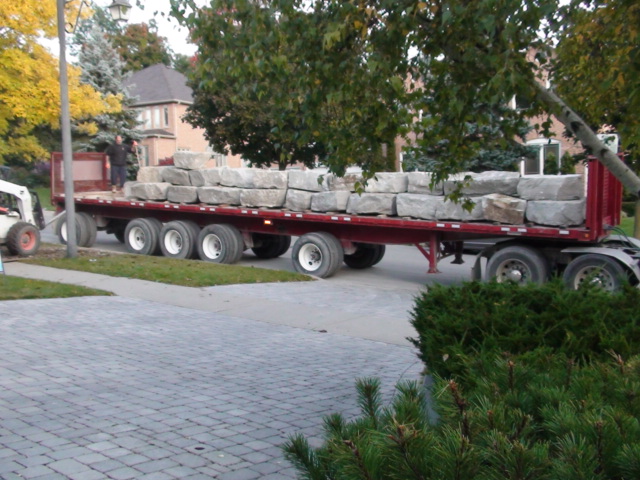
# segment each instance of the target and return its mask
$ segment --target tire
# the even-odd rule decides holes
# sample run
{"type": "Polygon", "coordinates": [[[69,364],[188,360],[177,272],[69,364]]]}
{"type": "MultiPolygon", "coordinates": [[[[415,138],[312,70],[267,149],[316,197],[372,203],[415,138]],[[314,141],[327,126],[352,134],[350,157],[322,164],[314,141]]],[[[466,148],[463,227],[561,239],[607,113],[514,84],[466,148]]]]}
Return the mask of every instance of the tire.
{"type": "Polygon", "coordinates": [[[244,250],[244,242],[242,235],[236,227],[226,224],[215,224],[204,227],[201,231],[198,237],[197,244],[198,257],[202,260],[214,263],[227,264],[233,264],[239,262],[244,250]]]}
{"type": "Polygon", "coordinates": [[[82,244],[78,243],[78,246],[90,248],[95,244],[97,233],[97,225],[95,220],[93,216],[85,212],[79,212],[76,214],[84,223],[84,227],[86,230],[86,236],[85,240],[82,244]]]}
{"type": "Polygon", "coordinates": [[[386,246],[384,245],[377,245],[378,249],[378,255],[373,264],[371,265],[373,266],[377,265],[383,259],[386,252],[386,246]]]}
{"type": "Polygon", "coordinates": [[[378,263],[383,257],[385,249],[384,245],[361,244],[357,244],[357,248],[356,252],[350,255],[344,255],[344,263],[349,267],[355,269],[364,269],[369,268],[378,263]]]}
{"type": "Polygon", "coordinates": [[[120,228],[114,232],[114,235],[119,242],[123,244],[125,243],[125,228],[120,228]]]}
{"type": "Polygon", "coordinates": [[[569,263],[564,272],[563,276],[563,280],[566,286],[571,289],[576,290],[587,284],[595,285],[600,288],[606,291],[613,292],[619,291],[627,277],[625,270],[618,262],[611,258],[603,255],[593,254],[586,254],[577,257],[569,263]]]}
{"type": "Polygon", "coordinates": [[[144,218],[155,231],[158,241],[155,250],[150,255],[157,255],[161,253],[160,246],[160,233],[164,224],[159,220],[155,218],[151,217],[144,218]]]}
{"type": "Polygon", "coordinates": [[[160,247],[163,255],[170,258],[187,259],[192,258],[196,241],[194,237],[194,229],[190,224],[184,221],[172,221],[165,224],[162,228],[160,234],[160,247]]]}
{"type": "Polygon", "coordinates": [[[548,279],[550,271],[548,263],[544,256],[538,251],[532,248],[524,246],[509,246],[497,251],[489,258],[485,274],[485,280],[490,282],[493,278],[499,283],[503,283],[509,281],[519,284],[533,283],[542,284],[548,279]]]}
{"type": "Polygon", "coordinates": [[[159,245],[159,237],[160,231],[155,223],[150,222],[149,219],[139,218],[130,221],[125,230],[124,237],[126,248],[129,253],[144,255],[153,255],[158,251],[159,245]]]}
{"type": "Polygon", "coordinates": [[[260,246],[250,248],[258,258],[266,259],[277,258],[287,252],[291,244],[291,237],[289,236],[254,233],[253,236],[254,243],[260,246]]]}
{"type": "MultiPolygon", "coordinates": [[[[88,244],[90,233],[90,229],[85,220],[85,217],[76,212],[75,216],[76,228],[76,242],[77,246],[84,246],[88,244]]],[[[65,212],[58,220],[56,224],[56,233],[61,244],[67,244],[67,215],[65,212]]]]}
{"type": "Polygon", "coordinates": [[[20,221],[14,224],[8,231],[6,239],[6,244],[9,251],[12,255],[25,256],[29,256],[34,255],[38,251],[41,242],[40,231],[33,225],[29,223],[20,221]]]}
{"type": "Polygon", "coordinates": [[[340,242],[336,237],[331,234],[324,232],[319,232],[315,233],[309,233],[301,236],[294,245],[292,253],[292,258],[294,267],[297,272],[304,274],[312,275],[321,278],[327,278],[333,275],[340,267],[344,258],[344,251],[340,242]]]}

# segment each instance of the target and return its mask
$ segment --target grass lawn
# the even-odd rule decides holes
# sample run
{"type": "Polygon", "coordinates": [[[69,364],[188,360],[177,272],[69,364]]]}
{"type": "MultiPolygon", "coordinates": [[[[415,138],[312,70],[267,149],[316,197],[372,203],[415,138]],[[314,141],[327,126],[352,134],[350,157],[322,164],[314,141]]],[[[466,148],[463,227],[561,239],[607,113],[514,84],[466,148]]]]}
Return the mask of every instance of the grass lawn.
{"type": "Polygon", "coordinates": [[[37,193],[41,203],[43,210],[54,210],[50,197],[51,197],[51,189],[48,187],[37,187],[32,190],[37,193]]]}
{"type": "Polygon", "coordinates": [[[103,295],[108,296],[112,294],[104,291],[77,286],[37,280],[27,279],[0,274],[0,301],[9,300],[25,299],[48,298],[63,298],[81,296],[98,296],[103,295]]]}
{"type": "Polygon", "coordinates": [[[215,264],[203,261],[174,259],[163,257],[123,254],[87,249],[79,249],[78,257],[74,259],[65,258],[65,247],[61,245],[43,245],[36,257],[25,259],[21,261],[55,268],[84,271],[118,277],[132,278],[191,287],[201,287],[248,283],[268,283],[306,281],[312,280],[312,277],[290,272],[240,266],[215,264]]]}
{"type": "Polygon", "coordinates": [[[621,221],[620,226],[628,236],[633,236],[634,230],[634,224],[635,218],[633,217],[629,217],[625,218],[622,218],[621,221]]]}

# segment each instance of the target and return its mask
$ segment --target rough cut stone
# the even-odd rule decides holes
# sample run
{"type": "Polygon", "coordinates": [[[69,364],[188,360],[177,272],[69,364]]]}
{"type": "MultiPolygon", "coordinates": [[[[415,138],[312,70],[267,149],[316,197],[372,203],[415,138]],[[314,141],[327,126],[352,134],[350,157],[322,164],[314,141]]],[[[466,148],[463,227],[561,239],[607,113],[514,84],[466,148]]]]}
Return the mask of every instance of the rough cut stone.
{"type": "Polygon", "coordinates": [[[168,188],[167,195],[167,200],[171,202],[178,203],[194,203],[198,202],[198,196],[197,187],[191,186],[172,186],[168,188]]]}
{"type": "Polygon", "coordinates": [[[318,212],[331,212],[346,211],[351,192],[347,191],[331,191],[325,192],[314,193],[311,198],[311,210],[318,212]]]}
{"type": "Polygon", "coordinates": [[[218,186],[220,183],[220,168],[214,168],[210,169],[194,170],[189,171],[189,174],[191,185],[196,187],[205,186],[218,186]]]}
{"type": "Polygon", "coordinates": [[[167,200],[167,191],[171,184],[167,182],[158,182],[154,183],[138,183],[132,186],[131,191],[132,196],[145,200],[167,200]]]}
{"type": "Polygon", "coordinates": [[[220,169],[220,184],[227,187],[248,188],[254,188],[254,176],[257,169],[245,168],[231,168],[225,167],[220,169]]]}
{"type": "Polygon", "coordinates": [[[577,200],[584,197],[584,189],[581,175],[538,175],[532,176],[522,177],[518,184],[517,192],[520,197],[527,200],[577,200]]]}
{"type": "Polygon", "coordinates": [[[261,169],[256,169],[253,178],[254,188],[259,189],[269,189],[286,190],[288,183],[288,172],[286,171],[269,170],[261,169]]]}
{"type": "Polygon", "coordinates": [[[355,192],[356,185],[354,184],[358,183],[362,184],[363,180],[362,175],[358,173],[346,173],[344,176],[340,177],[334,174],[330,174],[326,176],[326,184],[327,188],[331,191],[342,191],[355,192]]]}
{"type": "Polygon", "coordinates": [[[312,196],[314,192],[307,191],[301,190],[295,190],[291,188],[287,190],[286,197],[285,207],[290,210],[295,211],[304,211],[310,209],[311,201],[312,196]]]}
{"type": "Polygon", "coordinates": [[[372,214],[387,215],[391,216],[396,215],[397,211],[396,204],[396,195],[387,193],[369,193],[357,194],[355,193],[350,195],[350,196],[347,208],[347,212],[351,214],[372,214]]]}
{"type": "Polygon", "coordinates": [[[436,216],[439,220],[443,220],[476,221],[484,219],[483,212],[482,198],[478,197],[474,198],[468,198],[468,197],[463,200],[467,199],[473,203],[472,211],[468,211],[463,207],[463,203],[457,203],[443,199],[442,203],[437,207],[436,216]]]}
{"type": "Polygon", "coordinates": [[[526,219],[530,222],[542,225],[557,226],[565,227],[582,225],[585,220],[585,199],[580,200],[562,201],[528,201],[526,209],[526,219]]]}
{"type": "Polygon", "coordinates": [[[320,181],[322,183],[318,183],[321,175],[319,172],[312,170],[290,170],[288,177],[288,188],[291,189],[308,191],[313,192],[320,192],[326,189],[325,184],[327,178],[326,174],[320,181]]]}
{"type": "Polygon", "coordinates": [[[407,172],[408,182],[407,192],[411,193],[433,195],[443,195],[444,193],[443,183],[439,182],[431,188],[431,182],[434,174],[427,172],[407,172]]]}
{"type": "Polygon", "coordinates": [[[190,180],[189,171],[187,170],[175,167],[168,167],[163,170],[163,180],[173,185],[186,186],[190,186],[190,180]]]}
{"type": "Polygon", "coordinates": [[[137,181],[143,183],[163,183],[163,170],[169,167],[161,166],[146,166],[140,168],[137,174],[137,181]]]}
{"type": "MultiPolygon", "coordinates": [[[[444,194],[448,195],[454,192],[460,183],[470,183],[478,174],[471,172],[461,172],[461,173],[450,175],[443,183],[444,194]],[[469,182],[465,181],[465,177],[470,177],[469,182]]],[[[494,193],[493,191],[489,193],[494,193]]]]}
{"type": "Polygon", "coordinates": [[[484,214],[484,218],[489,221],[516,225],[524,223],[525,213],[528,201],[497,193],[484,196],[482,202],[484,214]]]}
{"type": "Polygon", "coordinates": [[[406,194],[397,194],[397,214],[401,217],[409,217],[428,220],[433,220],[437,219],[436,213],[439,205],[443,204],[444,198],[432,195],[424,194],[406,194]]]}
{"type": "Polygon", "coordinates": [[[470,184],[462,189],[463,195],[486,195],[495,193],[507,195],[516,195],[520,176],[519,172],[491,171],[487,171],[474,175],[473,180],[470,184]]]}
{"type": "Polygon", "coordinates": [[[272,189],[241,189],[240,202],[242,206],[253,207],[279,208],[283,206],[286,198],[287,190],[283,189],[278,190],[272,189]]]}
{"type": "Polygon", "coordinates": [[[192,152],[176,151],[173,157],[175,166],[179,168],[190,170],[201,169],[206,168],[207,164],[212,157],[211,153],[192,152]]]}
{"type": "Polygon", "coordinates": [[[222,187],[198,187],[197,191],[200,202],[213,205],[240,205],[240,199],[241,189],[222,187]]]}
{"type": "Polygon", "coordinates": [[[402,193],[407,192],[408,182],[408,177],[406,173],[398,172],[384,172],[380,173],[376,173],[373,179],[369,180],[365,188],[365,193],[402,193]]]}
{"type": "Polygon", "coordinates": [[[132,197],[136,197],[133,194],[133,186],[141,182],[133,181],[128,181],[124,183],[123,188],[123,193],[126,198],[132,197]]]}

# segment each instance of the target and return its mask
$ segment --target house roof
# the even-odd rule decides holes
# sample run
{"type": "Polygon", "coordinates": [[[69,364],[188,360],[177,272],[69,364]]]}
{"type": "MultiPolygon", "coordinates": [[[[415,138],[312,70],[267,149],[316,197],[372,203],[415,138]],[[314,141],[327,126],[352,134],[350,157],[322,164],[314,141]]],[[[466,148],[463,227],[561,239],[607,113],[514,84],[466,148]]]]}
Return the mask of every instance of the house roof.
{"type": "Polygon", "coordinates": [[[136,107],[153,104],[180,103],[193,103],[193,97],[191,88],[187,86],[187,80],[185,75],[162,64],[156,64],[135,73],[128,78],[123,84],[129,89],[129,94],[136,99],[132,106],[136,107]]]}

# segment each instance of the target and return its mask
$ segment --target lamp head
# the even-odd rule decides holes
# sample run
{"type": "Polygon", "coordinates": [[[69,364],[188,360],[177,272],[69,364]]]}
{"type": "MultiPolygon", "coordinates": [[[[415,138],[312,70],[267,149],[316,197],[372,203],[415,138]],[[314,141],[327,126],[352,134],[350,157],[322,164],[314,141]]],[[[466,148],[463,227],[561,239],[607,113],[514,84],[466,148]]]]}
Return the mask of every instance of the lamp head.
{"type": "Polygon", "coordinates": [[[129,19],[131,8],[131,6],[127,0],[114,0],[112,4],[108,8],[112,18],[118,22],[127,22],[129,19]]]}

